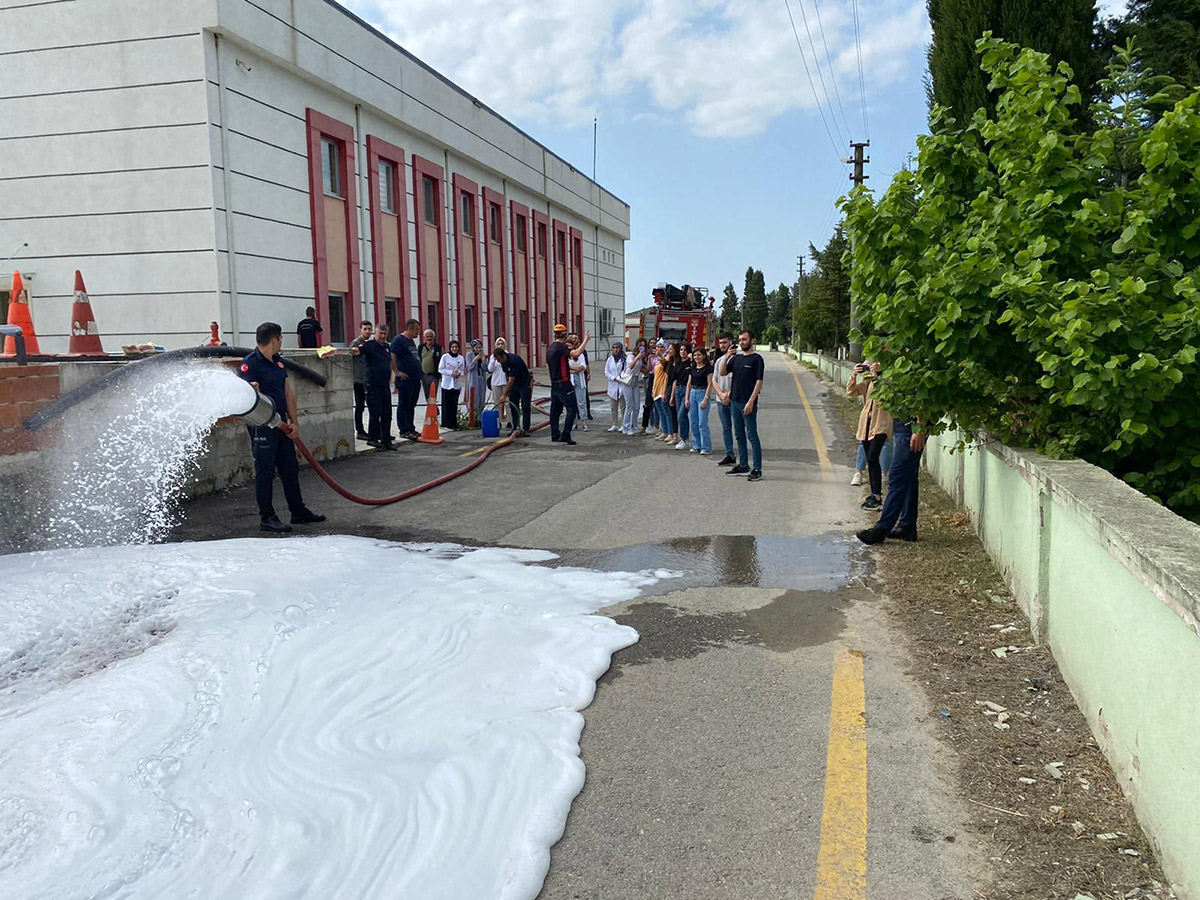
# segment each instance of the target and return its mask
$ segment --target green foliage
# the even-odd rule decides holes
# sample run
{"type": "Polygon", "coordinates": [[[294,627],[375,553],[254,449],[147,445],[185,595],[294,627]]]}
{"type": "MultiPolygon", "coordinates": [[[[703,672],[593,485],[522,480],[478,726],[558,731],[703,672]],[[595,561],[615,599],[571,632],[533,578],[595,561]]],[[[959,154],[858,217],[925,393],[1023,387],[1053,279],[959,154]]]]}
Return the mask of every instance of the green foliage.
{"type": "Polygon", "coordinates": [[[720,332],[733,332],[740,326],[740,314],[738,297],[731,282],[725,286],[718,326],[720,332]]]}
{"type": "Polygon", "coordinates": [[[782,339],[790,338],[792,327],[792,292],[786,284],[782,283],[768,295],[769,314],[768,319],[768,331],[770,326],[775,326],[782,339]]]}
{"type": "Polygon", "coordinates": [[[808,349],[834,349],[844,344],[849,332],[850,310],[850,274],[844,262],[844,257],[849,245],[844,229],[840,223],[822,251],[810,244],[809,253],[814,264],[810,273],[803,278],[794,313],[794,342],[808,349]]]}
{"type": "Polygon", "coordinates": [[[761,340],[773,349],[777,349],[778,344],[783,340],[783,336],[781,330],[777,324],[769,324],[761,340]]]}
{"type": "Polygon", "coordinates": [[[900,172],[879,200],[857,188],[845,205],[848,228],[855,241],[852,282],[859,304],[867,355],[884,361],[888,375],[881,396],[894,413],[936,422],[944,417],[969,432],[986,431],[1007,442],[1095,462],[1188,517],[1200,519],[1200,381],[1200,178],[1200,93],[1189,95],[1151,125],[1143,107],[1150,72],[1136,71],[1128,58],[1112,67],[1100,90],[1116,100],[1092,110],[1093,129],[1078,128],[1080,94],[1064,64],[1053,69],[1046,55],[993,39],[979,41],[982,64],[999,96],[995,117],[979,110],[965,128],[951,125],[946,109],[934,109],[935,133],[919,138],[916,170],[900,172]]]}
{"type": "Polygon", "coordinates": [[[983,108],[994,113],[997,93],[989,88],[989,76],[980,70],[975,51],[976,42],[985,31],[1005,40],[1049,54],[1052,60],[1065,62],[1070,66],[1084,97],[1091,99],[1093,82],[1102,73],[1103,55],[1093,48],[1093,36],[1096,29],[1096,8],[1093,0],[926,0],[933,34],[928,51],[929,78],[928,91],[930,105],[944,106],[959,125],[966,125],[976,109],[983,108]]]}
{"type": "Polygon", "coordinates": [[[1150,70],[1194,88],[1200,85],[1200,0],[1131,0],[1126,18],[1109,20],[1105,25],[1102,41],[1118,46],[1132,38],[1137,42],[1141,64],[1150,70]]]}
{"type": "Polygon", "coordinates": [[[756,270],[751,267],[747,269],[746,284],[743,297],[742,318],[741,327],[749,329],[756,335],[762,335],[766,326],[769,312],[766,296],[764,275],[761,270],[756,270]]]}

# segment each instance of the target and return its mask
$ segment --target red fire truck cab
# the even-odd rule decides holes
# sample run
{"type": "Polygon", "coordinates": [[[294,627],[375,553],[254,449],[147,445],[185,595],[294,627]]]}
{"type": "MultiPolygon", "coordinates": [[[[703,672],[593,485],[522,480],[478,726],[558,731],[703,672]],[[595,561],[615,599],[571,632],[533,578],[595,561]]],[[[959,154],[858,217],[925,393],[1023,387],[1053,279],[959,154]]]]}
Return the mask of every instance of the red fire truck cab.
{"type": "Polygon", "coordinates": [[[660,338],[669,341],[685,342],[694,347],[715,345],[716,315],[713,309],[714,302],[706,288],[684,285],[682,289],[669,284],[660,284],[652,293],[654,305],[639,311],[637,324],[630,323],[626,330],[626,341],[631,347],[640,337],[652,341],[660,338]]]}

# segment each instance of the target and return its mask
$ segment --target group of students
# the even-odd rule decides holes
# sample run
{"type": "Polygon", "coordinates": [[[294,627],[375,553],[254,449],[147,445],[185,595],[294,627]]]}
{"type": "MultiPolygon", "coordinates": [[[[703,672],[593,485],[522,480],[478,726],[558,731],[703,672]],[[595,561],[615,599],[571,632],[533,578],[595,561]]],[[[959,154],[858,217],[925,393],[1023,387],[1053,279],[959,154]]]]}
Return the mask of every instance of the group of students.
{"type": "Polygon", "coordinates": [[[717,465],[728,468],[728,475],[748,475],[750,482],[762,479],[762,451],[757,425],[758,403],[763,383],[764,361],[754,348],[754,334],[744,329],[736,346],[731,334],[720,334],[715,350],[660,339],[652,346],[642,338],[628,351],[622,342],[614,343],[605,365],[611,413],[610,432],[628,435],[650,435],[676,448],[703,455],[712,454],[712,442],[709,420],[710,408],[715,405],[720,419],[725,455],[717,465]],[[734,457],[735,437],[738,456],[734,457]]]}

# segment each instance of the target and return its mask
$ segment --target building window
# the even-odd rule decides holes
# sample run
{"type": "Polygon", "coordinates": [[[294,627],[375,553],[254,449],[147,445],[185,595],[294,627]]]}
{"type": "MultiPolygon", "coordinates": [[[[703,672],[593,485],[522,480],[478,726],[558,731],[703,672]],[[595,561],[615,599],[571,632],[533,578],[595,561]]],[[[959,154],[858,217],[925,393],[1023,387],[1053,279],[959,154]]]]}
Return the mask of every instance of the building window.
{"type": "Polygon", "coordinates": [[[385,160],[379,160],[379,170],[380,210],[384,213],[395,214],[397,209],[396,194],[396,164],[385,160]]]}
{"type": "Polygon", "coordinates": [[[549,334],[549,325],[548,312],[542,311],[539,316],[540,324],[540,332],[543,338],[546,338],[549,334]]]}
{"type": "Polygon", "coordinates": [[[522,314],[518,310],[517,321],[518,341],[520,346],[524,347],[528,346],[529,337],[528,334],[528,323],[527,316],[522,314]]]}
{"type": "Polygon", "coordinates": [[[465,306],[464,343],[470,343],[475,337],[474,329],[475,327],[475,306],[465,306]]]}
{"type": "Polygon", "coordinates": [[[582,266],[582,258],[581,239],[576,238],[573,243],[573,259],[574,265],[578,267],[582,266]]]}
{"type": "Polygon", "coordinates": [[[522,216],[518,216],[515,221],[516,225],[515,233],[516,247],[517,251],[522,253],[526,252],[526,219],[522,216]]]}
{"type": "Polygon", "coordinates": [[[501,243],[501,209],[498,204],[492,203],[489,206],[489,235],[492,242],[497,244],[501,243]]]}
{"type": "Polygon", "coordinates": [[[560,237],[556,235],[555,248],[557,262],[565,265],[566,261],[566,254],[565,241],[560,237]]]}
{"type": "Polygon", "coordinates": [[[398,318],[399,302],[398,298],[393,298],[387,297],[384,301],[385,324],[387,325],[389,336],[393,337],[398,334],[398,318]]]}
{"type": "Polygon", "coordinates": [[[340,155],[341,149],[337,141],[327,138],[321,138],[321,150],[323,187],[325,195],[343,197],[343,188],[341,174],[340,155]]]}
{"type": "Polygon", "coordinates": [[[493,308],[493,339],[503,336],[503,309],[499,308],[493,308]]]}
{"type": "Polygon", "coordinates": [[[436,227],[438,223],[436,196],[436,187],[434,179],[428,176],[422,176],[424,219],[425,223],[436,227]]]}
{"type": "Polygon", "coordinates": [[[471,236],[473,232],[472,230],[473,210],[472,196],[466,192],[461,192],[461,222],[460,226],[461,232],[464,236],[471,236]]]}
{"type": "Polygon", "coordinates": [[[537,254],[539,258],[546,258],[547,254],[547,230],[545,224],[537,224],[537,254]]]}
{"type": "Polygon", "coordinates": [[[329,316],[329,324],[330,328],[329,337],[331,343],[336,344],[346,343],[345,312],[345,295],[337,292],[332,292],[328,294],[329,316]]]}
{"type": "Polygon", "coordinates": [[[429,303],[427,306],[427,319],[425,327],[436,331],[437,321],[437,303],[429,303]]]}

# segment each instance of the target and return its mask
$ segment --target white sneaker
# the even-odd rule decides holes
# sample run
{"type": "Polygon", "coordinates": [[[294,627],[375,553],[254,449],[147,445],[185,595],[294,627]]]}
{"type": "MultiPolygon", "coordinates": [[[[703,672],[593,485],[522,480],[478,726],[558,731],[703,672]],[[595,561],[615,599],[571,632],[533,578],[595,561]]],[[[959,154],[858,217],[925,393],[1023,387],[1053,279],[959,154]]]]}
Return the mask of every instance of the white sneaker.
{"type": "Polygon", "coordinates": [[[610,433],[614,433],[620,430],[617,425],[612,425],[614,426],[611,426],[606,430],[610,433]]]}
{"type": "Polygon", "coordinates": [[[699,451],[700,455],[711,455],[711,451],[709,450],[703,450],[699,451]]]}
{"type": "Polygon", "coordinates": [[[861,471],[856,471],[852,478],[850,484],[853,486],[861,486],[863,482],[863,476],[861,471]]]}
{"type": "Polygon", "coordinates": [[[688,449],[688,446],[686,442],[681,439],[675,446],[675,450],[681,450],[688,449]]]}
{"type": "Polygon", "coordinates": [[[688,451],[692,453],[696,453],[700,452],[697,448],[693,447],[688,451]]]}
{"type": "Polygon", "coordinates": [[[581,423],[580,426],[582,431],[586,432],[587,430],[588,432],[588,427],[586,423],[581,423]]]}

